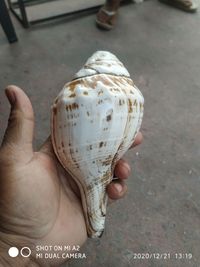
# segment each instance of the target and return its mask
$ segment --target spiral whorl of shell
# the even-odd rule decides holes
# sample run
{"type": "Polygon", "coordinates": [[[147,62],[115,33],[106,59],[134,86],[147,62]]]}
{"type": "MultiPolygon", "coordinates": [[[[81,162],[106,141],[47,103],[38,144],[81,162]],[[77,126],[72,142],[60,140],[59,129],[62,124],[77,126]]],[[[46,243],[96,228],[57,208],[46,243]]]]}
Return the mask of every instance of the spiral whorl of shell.
{"type": "Polygon", "coordinates": [[[98,51],[91,57],[87,61],[81,70],[75,75],[75,79],[65,85],[63,89],[55,100],[52,107],[51,134],[54,150],[61,164],[70,174],[79,187],[81,195],[83,209],[88,233],[89,237],[98,237],[103,233],[105,221],[107,198],[106,187],[112,180],[115,163],[119,160],[132,144],[141,124],[143,113],[143,96],[130,78],[128,72],[121,62],[111,53],[104,51],[98,51]]]}

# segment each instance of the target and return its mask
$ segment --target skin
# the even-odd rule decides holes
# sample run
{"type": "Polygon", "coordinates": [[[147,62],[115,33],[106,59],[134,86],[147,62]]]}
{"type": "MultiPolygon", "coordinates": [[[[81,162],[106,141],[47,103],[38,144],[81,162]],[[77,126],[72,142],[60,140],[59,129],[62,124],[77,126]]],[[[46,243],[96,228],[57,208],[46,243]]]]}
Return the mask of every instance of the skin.
{"type": "Polygon", "coordinates": [[[107,0],[104,5],[103,8],[103,9],[108,11],[111,12],[116,12],[112,15],[109,15],[102,11],[102,8],[98,11],[97,16],[97,20],[104,24],[107,24],[111,26],[111,27],[115,27],[114,26],[116,22],[117,12],[119,8],[121,0],[107,0]]]}
{"type": "MultiPolygon", "coordinates": [[[[41,260],[36,260],[34,256],[35,247],[37,244],[42,245],[81,245],[86,241],[87,237],[86,228],[81,204],[79,191],[69,174],[61,167],[54,154],[51,143],[50,138],[48,138],[39,151],[33,151],[34,114],[30,100],[22,90],[15,86],[9,86],[5,92],[10,103],[11,109],[8,125],[0,150],[0,266],[54,266],[58,266],[65,260],[61,259],[41,260]],[[7,251],[11,246],[15,246],[19,249],[25,246],[32,248],[32,252],[31,257],[26,258],[20,257],[12,258],[8,256],[7,251]],[[65,184],[61,183],[64,179],[65,184]]],[[[110,199],[120,199],[125,195],[127,188],[124,181],[130,174],[130,167],[126,161],[120,160],[117,164],[115,170],[115,175],[120,179],[108,185],[107,190],[110,199]]],[[[142,136],[139,132],[133,146],[140,144],[142,140],[142,136]]]]}

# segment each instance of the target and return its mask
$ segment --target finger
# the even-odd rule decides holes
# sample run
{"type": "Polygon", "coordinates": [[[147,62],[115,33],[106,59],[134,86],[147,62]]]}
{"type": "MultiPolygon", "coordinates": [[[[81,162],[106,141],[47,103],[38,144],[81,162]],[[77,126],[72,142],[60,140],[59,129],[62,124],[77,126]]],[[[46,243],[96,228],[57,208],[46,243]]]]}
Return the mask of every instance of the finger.
{"type": "Polygon", "coordinates": [[[10,116],[9,115],[8,125],[4,136],[3,143],[2,145],[11,144],[19,145],[21,149],[31,152],[33,152],[32,145],[33,137],[34,121],[34,117],[32,105],[28,97],[23,91],[23,90],[16,86],[12,85],[10,85],[5,89],[5,93],[10,103],[11,107],[10,116]]]}
{"type": "MultiPolygon", "coordinates": [[[[127,179],[130,174],[131,170],[131,168],[129,164],[123,159],[120,159],[117,163],[115,167],[114,173],[116,177],[117,177],[121,179],[127,179]]],[[[132,148],[138,145],[142,142],[143,137],[141,133],[142,132],[138,132],[138,134],[137,134],[133,144],[130,148],[132,148]]]]}
{"type": "Polygon", "coordinates": [[[140,132],[138,132],[132,145],[130,148],[132,148],[142,143],[143,137],[142,133],[140,132]]]}
{"type": "Polygon", "coordinates": [[[127,190],[127,187],[124,181],[122,180],[116,180],[112,182],[107,186],[107,191],[109,198],[114,200],[122,198],[126,194],[127,190]]]}
{"type": "Polygon", "coordinates": [[[130,174],[131,170],[131,168],[129,164],[123,159],[120,159],[117,163],[115,167],[114,173],[116,177],[120,178],[121,179],[127,179],[130,174]]]}

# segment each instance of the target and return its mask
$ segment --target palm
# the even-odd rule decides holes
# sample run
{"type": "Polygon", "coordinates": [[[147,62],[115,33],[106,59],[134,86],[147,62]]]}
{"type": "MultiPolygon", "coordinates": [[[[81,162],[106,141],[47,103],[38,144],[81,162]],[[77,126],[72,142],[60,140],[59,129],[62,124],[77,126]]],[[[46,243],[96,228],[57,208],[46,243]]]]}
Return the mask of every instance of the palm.
{"type": "MultiPolygon", "coordinates": [[[[31,161],[23,168],[18,167],[19,171],[16,170],[15,177],[18,190],[17,192],[15,187],[15,202],[17,196],[18,200],[17,202],[18,207],[13,208],[19,211],[15,216],[19,218],[23,214],[21,221],[22,225],[19,225],[20,229],[24,222],[28,221],[31,226],[31,233],[29,233],[30,226],[27,227],[27,234],[31,239],[34,238],[36,243],[41,243],[52,245],[52,239],[56,244],[63,245],[72,243],[76,240],[77,244],[82,244],[86,238],[85,224],[80,200],[76,194],[76,190],[71,180],[72,179],[60,165],[51,151],[47,149],[35,153],[31,161]],[[21,212],[19,203],[26,203],[26,208],[24,212],[21,212]],[[16,173],[20,176],[16,178],[16,173]],[[73,239],[77,236],[77,240],[73,239]],[[30,175],[31,172],[34,175],[30,175]]],[[[23,227],[23,232],[26,231],[26,227],[23,227]]],[[[48,145],[50,148],[50,143],[48,145]]]]}
{"type": "MultiPolygon", "coordinates": [[[[87,236],[84,218],[82,211],[81,202],[78,196],[78,191],[71,178],[58,162],[52,150],[50,141],[48,141],[39,152],[30,153],[26,152],[19,156],[18,151],[5,145],[2,151],[0,159],[1,165],[0,172],[1,176],[0,183],[1,192],[7,194],[0,194],[6,204],[0,203],[0,228],[9,233],[14,233],[14,235],[11,234],[9,238],[17,247],[22,243],[32,247],[35,252],[35,246],[38,245],[52,246],[56,245],[63,246],[82,245],[85,241],[87,236]]],[[[58,264],[63,262],[58,260],[58,264]]]]}
{"type": "MultiPolygon", "coordinates": [[[[46,210],[45,214],[51,214],[49,220],[49,228],[46,233],[47,235],[44,239],[45,243],[48,239],[50,243],[52,240],[56,240],[57,244],[64,245],[69,244],[77,244],[81,245],[85,241],[87,236],[86,231],[85,222],[82,210],[81,202],[79,196],[79,191],[72,179],[72,178],[61,166],[58,162],[51,148],[51,144],[50,141],[47,145],[47,150],[43,149],[43,152],[38,153],[39,157],[36,162],[41,170],[41,175],[44,171],[44,179],[47,179],[44,182],[45,191],[44,196],[40,197],[40,201],[45,203],[43,210],[47,209],[46,210]]],[[[44,219],[48,220],[46,217],[44,219]]]]}

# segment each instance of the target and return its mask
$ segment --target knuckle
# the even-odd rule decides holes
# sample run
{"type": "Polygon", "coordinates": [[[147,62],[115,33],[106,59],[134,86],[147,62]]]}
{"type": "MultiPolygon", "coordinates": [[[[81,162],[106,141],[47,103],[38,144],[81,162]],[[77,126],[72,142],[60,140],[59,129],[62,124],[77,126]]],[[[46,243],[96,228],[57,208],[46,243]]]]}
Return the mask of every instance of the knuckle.
{"type": "Polygon", "coordinates": [[[21,111],[17,109],[13,109],[11,112],[10,116],[8,120],[10,122],[17,120],[20,118],[21,118],[22,114],[22,112],[21,111]]]}
{"type": "Polygon", "coordinates": [[[26,113],[22,111],[19,109],[15,109],[13,110],[12,110],[10,115],[9,120],[8,118],[9,123],[15,123],[17,121],[23,120],[27,120],[33,122],[34,122],[34,115],[31,113],[26,113]]]}

